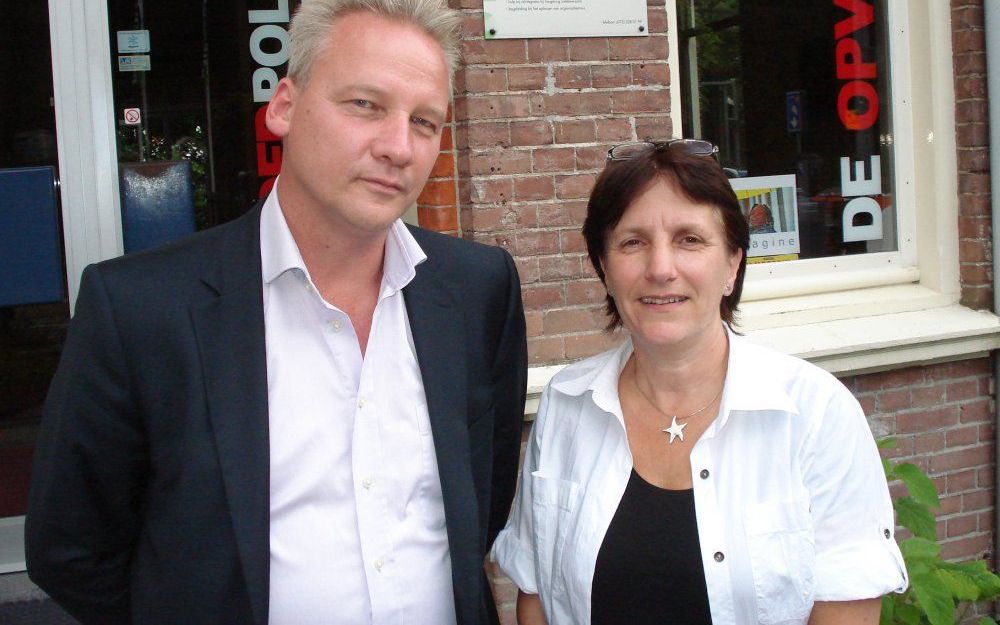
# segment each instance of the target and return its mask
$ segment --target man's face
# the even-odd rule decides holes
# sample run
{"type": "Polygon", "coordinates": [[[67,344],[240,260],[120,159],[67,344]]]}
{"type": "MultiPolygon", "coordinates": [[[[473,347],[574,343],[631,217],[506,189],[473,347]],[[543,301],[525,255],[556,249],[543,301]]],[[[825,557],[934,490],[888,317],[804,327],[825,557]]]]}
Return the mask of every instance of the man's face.
{"type": "Polygon", "coordinates": [[[442,48],[432,37],[410,24],[389,20],[363,11],[340,17],[331,28],[327,43],[315,55],[306,85],[286,78],[279,83],[268,110],[267,127],[284,141],[279,197],[287,215],[302,215],[310,225],[324,224],[340,232],[360,236],[380,234],[412,204],[420,192],[439,154],[441,133],[446,119],[449,97],[448,71],[442,48]]]}

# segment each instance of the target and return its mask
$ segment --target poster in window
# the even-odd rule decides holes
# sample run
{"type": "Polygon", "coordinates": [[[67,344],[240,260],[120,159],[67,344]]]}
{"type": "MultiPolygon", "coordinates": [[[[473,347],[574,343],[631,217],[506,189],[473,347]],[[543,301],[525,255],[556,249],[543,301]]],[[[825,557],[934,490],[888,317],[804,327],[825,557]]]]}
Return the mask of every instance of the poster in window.
{"type": "Polygon", "coordinates": [[[735,178],[730,181],[739,201],[743,213],[750,227],[750,240],[748,259],[749,263],[797,259],[800,249],[798,221],[796,181],[794,174],[756,177],[735,178]]]}

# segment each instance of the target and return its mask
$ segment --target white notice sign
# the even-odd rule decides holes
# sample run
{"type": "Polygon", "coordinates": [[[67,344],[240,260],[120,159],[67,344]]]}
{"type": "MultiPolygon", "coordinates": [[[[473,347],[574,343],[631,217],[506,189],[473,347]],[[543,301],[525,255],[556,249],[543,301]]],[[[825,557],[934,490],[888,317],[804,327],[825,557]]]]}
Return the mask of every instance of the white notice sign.
{"type": "Polygon", "coordinates": [[[127,30],[125,31],[117,31],[117,45],[118,53],[123,54],[129,54],[150,52],[150,36],[148,30],[127,30]]]}
{"type": "Polygon", "coordinates": [[[648,35],[647,5],[645,0],[484,0],[484,22],[486,38],[520,38],[641,36],[648,35]]]}

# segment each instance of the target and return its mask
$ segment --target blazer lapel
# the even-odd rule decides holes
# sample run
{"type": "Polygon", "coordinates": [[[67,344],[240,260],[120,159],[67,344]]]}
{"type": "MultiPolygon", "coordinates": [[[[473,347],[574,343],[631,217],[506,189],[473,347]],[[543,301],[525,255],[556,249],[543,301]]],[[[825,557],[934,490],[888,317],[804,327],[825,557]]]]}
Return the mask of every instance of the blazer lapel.
{"type": "Polygon", "coordinates": [[[479,591],[483,564],[479,555],[479,515],[472,474],[467,423],[467,394],[464,326],[460,309],[456,306],[450,294],[435,280],[429,262],[418,267],[416,276],[403,291],[427,403],[441,485],[449,544],[456,609],[459,623],[475,623],[478,617],[479,591]]]}
{"type": "Polygon", "coordinates": [[[203,278],[204,282],[218,293],[218,297],[207,304],[191,308],[191,314],[202,362],[208,406],[242,568],[256,625],[264,625],[268,619],[269,547],[269,450],[267,385],[260,255],[258,208],[236,222],[220,249],[218,261],[203,278]]]}

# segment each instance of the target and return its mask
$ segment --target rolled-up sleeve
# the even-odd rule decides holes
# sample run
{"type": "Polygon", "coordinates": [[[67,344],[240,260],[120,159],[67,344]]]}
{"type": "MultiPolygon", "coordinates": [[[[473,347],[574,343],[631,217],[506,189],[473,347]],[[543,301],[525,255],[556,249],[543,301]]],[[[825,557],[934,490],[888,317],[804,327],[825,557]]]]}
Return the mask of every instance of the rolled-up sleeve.
{"type": "Polygon", "coordinates": [[[903,592],[908,583],[905,566],[895,539],[893,508],[877,447],[860,405],[847,389],[841,386],[833,393],[822,416],[816,420],[804,447],[803,466],[806,486],[810,494],[810,507],[815,539],[815,601],[842,601],[875,598],[890,592],[903,592]]]}
{"type": "Polygon", "coordinates": [[[495,541],[491,553],[491,558],[523,593],[539,594],[539,586],[532,507],[533,497],[531,475],[538,467],[540,451],[539,441],[548,405],[548,387],[541,397],[536,418],[530,433],[513,506],[506,525],[495,541]]]}

